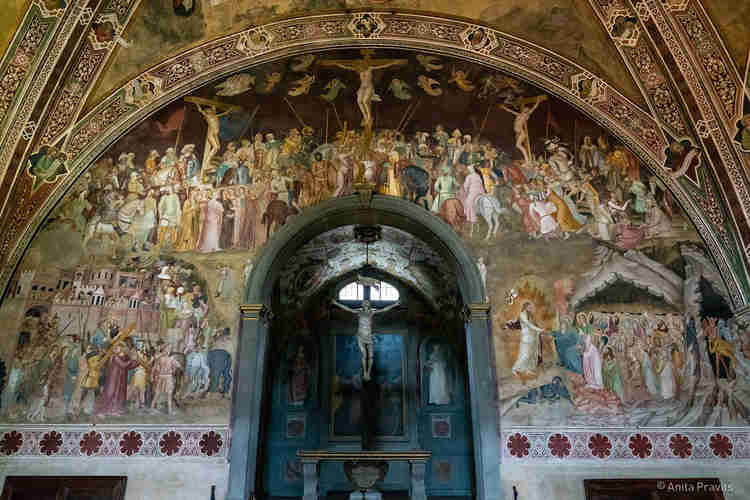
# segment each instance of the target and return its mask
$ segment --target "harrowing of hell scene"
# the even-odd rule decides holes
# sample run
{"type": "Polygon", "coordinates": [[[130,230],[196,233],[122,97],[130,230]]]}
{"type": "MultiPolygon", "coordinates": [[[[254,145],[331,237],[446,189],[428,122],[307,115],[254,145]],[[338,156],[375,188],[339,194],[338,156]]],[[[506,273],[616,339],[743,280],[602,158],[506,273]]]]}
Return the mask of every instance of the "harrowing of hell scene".
{"type": "MultiPolygon", "coordinates": [[[[11,422],[228,422],[242,292],[258,255],[278,230],[319,203],[352,194],[358,184],[372,185],[378,194],[409,200],[459,234],[476,259],[490,306],[499,406],[504,425],[575,425],[710,426],[748,423],[750,351],[731,316],[727,292],[695,228],[672,193],[621,141],[566,103],[513,76],[465,61],[405,50],[367,49],[314,53],[257,66],[210,83],[163,108],[125,134],[81,174],[32,241],[1,310],[3,361],[2,419],[11,422]]],[[[701,165],[701,153],[688,142],[675,139],[668,148],[666,166],[676,177],[701,165]]],[[[151,99],[149,85],[129,89],[127,99],[137,103],[151,99]]]]}

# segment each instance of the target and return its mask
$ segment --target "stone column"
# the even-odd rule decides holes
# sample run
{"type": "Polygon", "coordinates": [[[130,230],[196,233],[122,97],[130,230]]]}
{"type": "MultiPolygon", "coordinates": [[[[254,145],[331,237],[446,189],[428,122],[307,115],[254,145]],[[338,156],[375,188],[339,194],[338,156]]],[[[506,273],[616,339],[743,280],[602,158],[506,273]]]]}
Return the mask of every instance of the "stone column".
{"type": "Polygon", "coordinates": [[[257,455],[260,427],[260,406],[263,393],[265,368],[269,329],[268,321],[271,316],[270,310],[264,304],[251,304],[241,306],[241,321],[237,353],[235,357],[235,375],[242,374],[234,378],[233,399],[233,411],[231,417],[231,439],[229,481],[226,500],[246,500],[254,494],[257,465],[257,455]]]}
{"type": "Polygon", "coordinates": [[[422,460],[410,460],[410,500],[427,500],[425,481],[426,461],[422,460]]]}
{"type": "Polygon", "coordinates": [[[471,411],[477,500],[493,500],[503,498],[500,477],[500,429],[493,350],[490,331],[490,305],[486,303],[475,303],[468,306],[466,310],[466,334],[471,402],[471,411]]]}
{"type": "Polygon", "coordinates": [[[303,496],[302,500],[318,500],[319,488],[319,461],[314,459],[302,459],[304,484],[303,496]]]}

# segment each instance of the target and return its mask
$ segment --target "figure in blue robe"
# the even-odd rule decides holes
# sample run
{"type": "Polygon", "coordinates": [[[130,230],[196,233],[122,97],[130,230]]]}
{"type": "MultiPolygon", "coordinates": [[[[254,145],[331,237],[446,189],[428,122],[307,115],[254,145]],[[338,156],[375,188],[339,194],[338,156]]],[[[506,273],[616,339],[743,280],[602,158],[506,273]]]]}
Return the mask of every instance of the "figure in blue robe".
{"type": "Polygon", "coordinates": [[[579,374],[583,374],[582,361],[581,354],[577,346],[581,344],[581,338],[576,331],[568,331],[566,332],[552,332],[551,334],[555,341],[555,345],[560,365],[567,369],[579,374]]]}
{"type": "Polygon", "coordinates": [[[519,403],[536,404],[537,402],[548,401],[557,401],[564,399],[571,400],[569,392],[563,383],[561,377],[555,376],[551,383],[540,386],[531,390],[524,396],[520,398],[516,404],[516,407],[519,407],[519,403]]]}

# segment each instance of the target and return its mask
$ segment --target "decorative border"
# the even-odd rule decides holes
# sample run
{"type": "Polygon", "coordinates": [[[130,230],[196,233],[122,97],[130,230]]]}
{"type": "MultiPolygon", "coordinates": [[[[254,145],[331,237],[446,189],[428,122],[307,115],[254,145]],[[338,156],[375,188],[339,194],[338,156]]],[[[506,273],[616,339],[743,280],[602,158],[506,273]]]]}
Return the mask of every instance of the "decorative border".
{"type": "Polygon", "coordinates": [[[40,59],[39,55],[43,53],[56,25],[57,18],[45,17],[37,6],[32,3],[16,35],[16,39],[7,50],[0,66],[0,117],[0,132],[5,133],[6,118],[11,115],[8,111],[15,108],[17,98],[23,91],[23,85],[27,80],[27,76],[34,72],[40,59]]]}
{"type": "MultiPolygon", "coordinates": [[[[711,104],[711,100],[703,86],[705,78],[701,78],[701,69],[694,66],[686,53],[690,51],[695,52],[697,48],[687,46],[679,39],[668,18],[664,8],[658,0],[644,0],[650,16],[660,33],[665,43],[681,72],[683,77],[699,108],[707,135],[704,141],[710,137],[713,141],[726,171],[735,194],[739,202],[739,214],[730,209],[729,212],[734,221],[736,227],[748,226],[750,222],[750,192],[744,178],[741,165],[735,156],[736,150],[726,135],[727,131],[721,127],[722,118],[711,104]],[[743,225],[736,219],[739,215],[744,217],[743,225]]],[[[745,263],[750,257],[750,242],[743,240],[750,237],[749,233],[740,230],[740,249],[744,253],[745,263]]],[[[721,198],[727,200],[725,192],[721,198]]],[[[720,186],[724,190],[730,186],[720,186]]],[[[721,268],[723,274],[725,269],[721,268]]]]}
{"type": "Polygon", "coordinates": [[[576,430],[571,429],[549,430],[538,430],[512,429],[502,431],[502,460],[515,463],[608,462],[729,462],[736,463],[750,460],[750,429],[728,429],[664,428],[660,429],[576,430]]]}
{"type": "MultiPolygon", "coordinates": [[[[0,182],[3,182],[19,142],[28,130],[28,121],[54,69],[57,65],[61,55],[81,17],[84,11],[83,6],[88,0],[71,0],[65,10],[46,11],[42,6],[42,14],[59,18],[54,40],[49,43],[44,52],[44,59],[39,62],[35,72],[28,74],[38,76],[29,80],[29,87],[18,96],[20,107],[15,110],[12,122],[8,123],[8,128],[2,131],[2,142],[0,148],[0,182]]],[[[4,197],[0,202],[0,215],[5,212],[4,207],[7,202],[4,197]]],[[[38,2],[29,7],[32,9],[44,3],[38,2]]],[[[8,197],[15,183],[14,181],[8,191],[8,197]]],[[[16,178],[20,171],[16,170],[16,178]]]]}
{"type": "Polygon", "coordinates": [[[227,459],[230,442],[230,430],[228,426],[174,426],[170,427],[148,426],[83,426],[61,425],[59,426],[38,426],[0,427],[0,457],[15,458],[43,457],[48,458],[166,458],[176,459],[193,458],[200,459],[227,459]]]}
{"type": "MultiPolygon", "coordinates": [[[[704,88],[703,83],[707,80],[700,77],[702,68],[697,68],[691,61],[683,49],[684,45],[670,23],[660,2],[656,0],[644,0],[648,8],[650,15],[682,73],[683,77],[695,99],[709,133],[715,144],[733,188],[740,203],[740,209],[745,218],[745,226],[750,222],[750,193],[743,177],[742,168],[735,157],[736,151],[733,146],[727,140],[726,129],[722,130],[721,124],[726,120],[717,112],[711,104],[711,100],[704,88]]],[[[697,52],[697,47],[688,47],[691,52],[697,52]]],[[[747,257],[750,257],[747,249],[743,249],[747,257]]]]}
{"type": "Polygon", "coordinates": [[[679,94],[671,83],[671,77],[661,63],[647,31],[640,23],[635,25],[633,35],[627,39],[615,36],[612,31],[612,27],[617,17],[624,16],[639,19],[638,15],[632,10],[627,2],[620,0],[589,0],[591,5],[630,70],[631,74],[637,81],[654,115],[659,117],[675,138],[692,136],[692,128],[679,103],[679,94]]]}
{"type": "Polygon", "coordinates": [[[683,9],[670,9],[671,16],[677,21],[683,35],[692,49],[696,61],[709,77],[704,81],[711,90],[724,116],[724,124],[727,130],[733,130],[734,122],[741,116],[744,91],[744,85],[732,59],[700,3],[693,0],[686,2],[683,9]]]}
{"type": "Polygon", "coordinates": [[[65,83],[50,107],[52,111],[50,115],[46,120],[46,127],[37,146],[47,144],[55,144],[69,131],[68,126],[74,123],[85,104],[87,98],[115,48],[119,42],[127,24],[136,10],[141,0],[112,0],[109,5],[88,16],[84,47],[78,58],[76,64],[67,76],[65,83]],[[102,23],[111,22],[113,29],[112,40],[99,42],[92,31],[93,23],[102,23]]]}
{"type": "MultiPolygon", "coordinates": [[[[8,142],[7,134],[22,102],[21,98],[33,84],[32,77],[44,60],[50,42],[59,26],[60,11],[49,12],[32,3],[28,9],[20,26],[17,31],[0,64],[0,139],[0,148],[8,142]]],[[[7,165],[0,161],[0,183],[5,175],[7,165]]],[[[28,135],[28,126],[24,123],[25,130],[20,131],[21,136],[28,135]]],[[[29,114],[33,108],[23,101],[29,114]]]]}

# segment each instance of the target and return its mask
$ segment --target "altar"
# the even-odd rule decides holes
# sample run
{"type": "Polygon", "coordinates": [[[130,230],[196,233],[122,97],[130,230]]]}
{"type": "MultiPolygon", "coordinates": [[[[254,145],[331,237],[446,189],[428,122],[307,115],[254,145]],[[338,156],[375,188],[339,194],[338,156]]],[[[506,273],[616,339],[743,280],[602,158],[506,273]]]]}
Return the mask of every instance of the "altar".
{"type": "Polygon", "coordinates": [[[304,481],[304,491],[303,500],[319,500],[319,464],[324,461],[335,462],[342,462],[353,483],[354,492],[351,498],[361,498],[365,500],[380,498],[379,493],[372,489],[375,483],[384,477],[390,462],[408,462],[410,474],[409,496],[411,500],[427,500],[425,484],[425,467],[432,454],[430,451],[419,450],[407,451],[339,451],[317,450],[300,450],[297,454],[303,465],[304,481]],[[351,470],[362,465],[370,465],[376,472],[366,477],[355,477],[351,470]],[[358,491],[363,494],[357,496],[358,491]]]}

